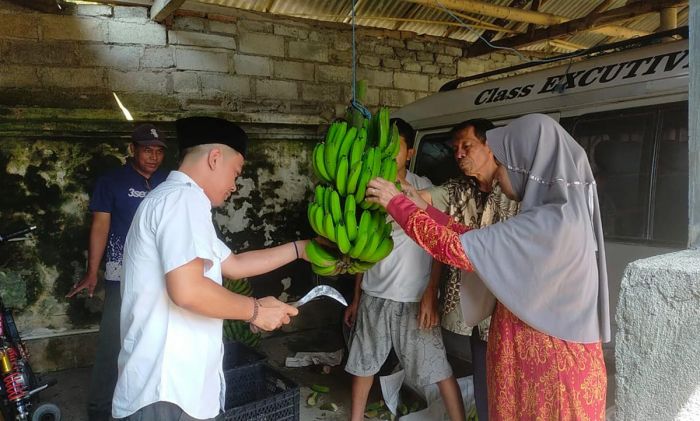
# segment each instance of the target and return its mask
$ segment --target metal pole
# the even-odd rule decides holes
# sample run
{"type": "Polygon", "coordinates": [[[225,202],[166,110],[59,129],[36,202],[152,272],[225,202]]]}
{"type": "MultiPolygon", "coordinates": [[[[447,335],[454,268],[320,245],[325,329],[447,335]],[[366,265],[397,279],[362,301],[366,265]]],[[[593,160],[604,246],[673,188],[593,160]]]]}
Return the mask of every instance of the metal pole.
{"type": "Polygon", "coordinates": [[[690,73],[689,90],[689,215],[689,248],[696,249],[700,247],[700,118],[696,117],[700,115],[700,55],[697,51],[700,47],[700,1],[691,1],[689,15],[689,69],[690,73]]]}

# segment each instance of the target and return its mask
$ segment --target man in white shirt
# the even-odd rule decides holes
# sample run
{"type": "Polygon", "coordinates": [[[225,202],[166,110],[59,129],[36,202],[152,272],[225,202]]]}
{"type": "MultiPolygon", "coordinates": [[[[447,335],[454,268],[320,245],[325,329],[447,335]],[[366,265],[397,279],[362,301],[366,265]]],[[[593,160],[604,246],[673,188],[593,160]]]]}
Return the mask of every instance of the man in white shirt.
{"type": "Polygon", "coordinates": [[[267,249],[235,254],[216,236],[210,208],[221,206],[236,189],[236,178],[241,174],[247,146],[247,134],[236,125],[223,119],[207,117],[192,117],[176,121],[178,140],[182,157],[179,169],[170,173],[166,181],[150,192],[138,208],[126,239],[121,290],[121,348],[118,361],[119,373],[112,406],[112,417],[132,421],[214,419],[223,407],[225,388],[222,366],[223,351],[222,334],[222,319],[245,320],[260,329],[270,331],[290,322],[298,310],[271,297],[256,299],[232,293],[222,286],[222,275],[234,279],[253,276],[268,272],[305,256],[306,239],[267,249]]]}

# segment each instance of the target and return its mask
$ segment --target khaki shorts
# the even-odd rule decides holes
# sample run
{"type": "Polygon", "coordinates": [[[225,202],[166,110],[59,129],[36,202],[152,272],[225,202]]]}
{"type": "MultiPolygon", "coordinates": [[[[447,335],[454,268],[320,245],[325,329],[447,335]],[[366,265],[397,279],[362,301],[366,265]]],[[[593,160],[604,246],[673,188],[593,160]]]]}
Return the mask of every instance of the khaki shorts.
{"type": "Polygon", "coordinates": [[[350,342],[350,350],[345,370],[352,375],[361,376],[373,376],[378,372],[393,347],[410,383],[417,386],[423,386],[441,381],[452,376],[452,370],[447,360],[440,327],[425,330],[419,329],[417,317],[420,303],[403,303],[362,294],[350,342]]]}

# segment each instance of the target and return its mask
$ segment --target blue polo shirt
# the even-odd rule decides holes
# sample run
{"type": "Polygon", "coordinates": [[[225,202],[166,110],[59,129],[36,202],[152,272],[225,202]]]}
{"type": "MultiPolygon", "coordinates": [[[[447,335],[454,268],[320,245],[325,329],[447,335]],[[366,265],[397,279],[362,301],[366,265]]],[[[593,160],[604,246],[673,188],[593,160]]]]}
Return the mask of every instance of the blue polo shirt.
{"type": "Polygon", "coordinates": [[[159,169],[148,179],[137,172],[129,161],[124,165],[100,177],[97,181],[89,206],[90,211],[110,213],[110,226],[104,259],[105,263],[105,279],[111,281],[119,281],[121,277],[121,271],[124,243],[134,215],[138,207],[148,192],[166,179],[168,173],[159,169]]]}

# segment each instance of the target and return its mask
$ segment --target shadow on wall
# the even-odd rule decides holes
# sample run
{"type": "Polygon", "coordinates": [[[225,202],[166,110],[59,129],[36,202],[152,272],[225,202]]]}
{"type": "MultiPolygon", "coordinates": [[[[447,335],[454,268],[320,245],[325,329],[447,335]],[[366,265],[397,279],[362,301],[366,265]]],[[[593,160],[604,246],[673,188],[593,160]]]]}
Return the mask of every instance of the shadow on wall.
{"type": "MultiPolygon", "coordinates": [[[[90,215],[88,209],[89,196],[95,181],[100,174],[123,163],[126,156],[128,133],[122,130],[108,138],[98,139],[75,136],[57,138],[0,137],[0,196],[3,202],[0,208],[0,233],[6,233],[30,224],[38,227],[30,240],[10,243],[0,250],[0,290],[7,305],[17,309],[17,322],[23,334],[32,336],[97,327],[102,305],[101,291],[96,292],[95,297],[67,300],[63,297],[85,269],[90,215]]],[[[214,219],[228,245],[235,251],[259,248],[301,238],[309,238],[312,233],[306,222],[306,203],[312,183],[310,165],[306,158],[313,144],[302,140],[287,141],[258,139],[253,142],[239,186],[240,191],[222,208],[215,212],[214,219]]],[[[298,262],[254,282],[256,295],[297,294],[311,285],[311,274],[307,265],[298,262]]],[[[172,169],[176,167],[177,147],[169,147],[163,168],[172,169]]]]}

